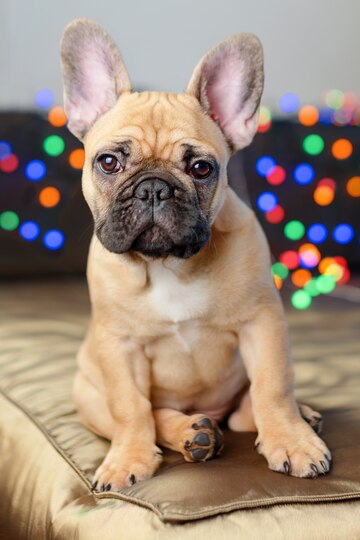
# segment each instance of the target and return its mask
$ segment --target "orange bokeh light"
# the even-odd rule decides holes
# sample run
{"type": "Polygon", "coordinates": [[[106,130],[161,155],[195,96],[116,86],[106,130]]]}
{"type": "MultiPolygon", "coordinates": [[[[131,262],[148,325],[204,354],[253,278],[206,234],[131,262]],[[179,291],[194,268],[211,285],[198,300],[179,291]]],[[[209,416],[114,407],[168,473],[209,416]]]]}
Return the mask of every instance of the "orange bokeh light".
{"type": "Polygon", "coordinates": [[[355,176],[351,178],[347,181],[346,188],[348,194],[353,197],[360,197],[360,176],[355,176]]]}
{"type": "Polygon", "coordinates": [[[298,116],[299,122],[303,125],[307,126],[311,126],[315,125],[318,121],[319,117],[319,113],[316,107],[311,105],[304,105],[299,111],[298,116]]]}
{"type": "Polygon", "coordinates": [[[335,194],[333,189],[327,185],[321,185],[316,188],[313,196],[316,203],[321,206],[326,206],[330,204],[334,199],[335,194]]]}
{"type": "Polygon", "coordinates": [[[337,139],[333,144],[331,149],[333,156],[337,159],[341,160],[346,159],[351,155],[353,150],[353,146],[351,142],[347,139],[337,139]]]}
{"type": "Polygon", "coordinates": [[[323,275],[328,267],[337,262],[331,257],[326,257],[320,261],[318,268],[319,268],[319,272],[323,275]]]}
{"type": "Polygon", "coordinates": [[[281,289],[282,285],[282,279],[278,276],[276,274],[273,276],[275,284],[277,288],[277,289],[281,289]]]}
{"type": "Polygon", "coordinates": [[[64,126],[67,122],[67,118],[62,107],[58,106],[56,106],[51,109],[48,114],[48,120],[50,124],[56,127],[60,127],[64,126]]]}
{"type": "Polygon", "coordinates": [[[69,158],[69,162],[72,167],[76,169],[82,169],[84,164],[85,153],[83,149],[75,149],[70,153],[69,158]]]}
{"type": "Polygon", "coordinates": [[[311,279],[312,275],[310,271],[305,269],[301,269],[294,271],[291,276],[292,283],[297,287],[302,287],[311,279]]]}
{"type": "Polygon", "coordinates": [[[48,186],[41,190],[39,194],[39,200],[41,205],[48,208],[56,206],[59,202],[61,197],[60,193],[58,189],[54,187],[48,186]]]}

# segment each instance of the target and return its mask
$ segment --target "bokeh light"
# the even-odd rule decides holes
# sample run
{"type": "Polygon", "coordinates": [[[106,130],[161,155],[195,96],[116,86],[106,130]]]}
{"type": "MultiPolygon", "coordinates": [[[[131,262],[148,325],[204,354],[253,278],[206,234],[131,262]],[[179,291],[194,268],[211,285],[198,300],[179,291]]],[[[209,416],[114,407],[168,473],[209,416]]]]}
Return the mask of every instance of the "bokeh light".
{"type": "Polygon", "coordinates": [[[336,188],[336,184],[334,180],[330,178],[324,178],[320,180],[317,185],[320,186],[326,186],[330,187],[334,192],[336,188]]]}
{"type": "Polygon", "coordinates": [[[335,141],[331,147],[331,151],[334,157],[339,160],[347,159],[352,154],[353,148],[352,143],[347,139],[342,138],[335,141]]]}
{"type": "Polygon", "coordinates": [[[265,212],[265,216],[268,222],[274,224],[280,223],[284,218],[285,214],[284,210],[281,206],[277,204],[272,210],[265,212]]]}
{"type": "Polygon", "coordinates": [[[290,114],[295,113],[298,109],[300,105],[300,101],[297,95],[293,93],[289,92],[282,95],[279,101],[279,107],[282,112],[290,114]]]}
{"type": "Polygon", "coordinates": [[[28,179],[32,181],[38,181],[42,179],[45,175],[46,173],[46,167],[45,165],[42,161],[38,160],[31,160],[27,165],[25,169],[25,174],[28,179]]]}
{"type": "Polygon", "coordinates": [[[302,238],[303,237],[305,233],[305,229],[304,224],[297,220],[292,220],[287,223],[284,228],[284,233],[287,238],[291,240],[298,240],[302,238]]]}
{"type": "Polygon", "coordinates": [[[323,224],[317,223],[310,226],[307,231],[307,236],[309,240],[315,244],[319,244],[325,241],[328,235],[328,233],[327,229],[323,224]]]}
{"type": "Polygon", "coordinates": [[[312,302],[312,298],[311,296],[307,291],[303,290],[299,290],[295,292],[294,292],[291,298],[291,302],[293,306],[297,309],[302,310],[306,309],[310,306],[312,302]]]}
{"type": "Polygon", "coordinates": [[[345,97],[343,92],[340,90],[336,89],[332,89],[327,92],[325,97],[325,101],[328,107],[329,107],[336,110],[341,108],[345,101],[345,97]]]}
{"type": "Polygon", "coordinates": [[[265,106],[261,106],[260,108],[258,126],[258,131],[259,133],[263,133],[269,130],[271,126],[271,114],[270,110],[266,107],[265,106]]]}
{"type": "Polygon", "coordinates": [[[19,223],[19,217],[15,212],[11,211],[5,211],[0,214],[0,227],[7,231],[12,231],[16,229],[18,227],[19,223]]]}
{"type": "Polygon", "coordinates": [[[276,207],[277,203],[277,198],[273,193],[269,192],[264,192],[259,196],[257,200],[257,204],[258,208],[264,212],[270,211],[276,207]]]}
{"type": "Polygon", "coordinates": [[[306,268],[313,268],[317,266],[320,260],[321,255],[317,247],[309,243],[307,243],[302,245],[299,249],[299,255],[300,265],[306,268]]]}
{"type": "Polygon", "coordinates": [[[266,176],[272,172],[276,165],[276,164],[273,158],[268,156],[264,156],[260,158],[259,158],[256,163],[256,170],[258,174],[265,177],[266,176]]]}
{"type": "Polygon", "coordinates": [[[305,152],[311,155],[318,155],[323,151],[325,144],[323,138],[319,135],[315,134],[311,134],[307,136],[306,136],[304,140],[303,141],[303,148],[305,152]]]}
{"type": "Polygon", "coordinates": [[[11,154],[6,157],[0,161],[0,170],[1,170],[6,173],[10,173],[15,171],[18,167],[19,163],[19,160],[17,156],[13,154],[11,154]]]}
{"type": "Polygon", "coordinates": [[[313,167],[310,165],[305,163],[301,163],[295,168],[294,173],[294,178],[296,182],[302,185],[308,184],[309,183],[314,179],[315,173],[313,167]]]}
{"type": "Polygon", "coordinates": [[[272,274],[279,276],[283,281],[288,276],[289,272],[288,268],[282,263],[281,262],[277,262],[272,265],[272,274]]]}
{"type": "Polygon", "coordinates": [[[320,293],[317,287],[317,279],[315,278],[311,278],[304,286],[304,290],[310,294],[312,296],[318,296],[320,293]]]}
{"type": "Polygon", "coordinates": [[[49,89],[48,88],[44,88],[37,91],[35,97],[35,103],[39,108],[43,109],[47,109],[49,108],[53,105],[54,101],[54,96],[53,92],[49,89]]]}
{"type": "Polygon", "coordinates": [[[346,244],[352,241],[352,240],[354,236],[354,230],[352,226],[348,224],[341,224],[336,227],[335,228],[333,232],[333,237],[335,241],[341,244],[346,244]]]}
{"type": "Polygon", "coordinates": [[[267,181],[272,185],[279,185],[281,184],[285,181],[286,177],[286,172],[284,168],[280,166],[276,165],[266,176],[267,181]]]}
{"type": "Polygon", "coordinates": [[[351,178],[347,182],[346,186],[346,190],[349,195],[353,197],[360,197],[360,176],[355,176],[351,178]]]}
{"type": "Polygon", "coordinates": [[[330,187],[326,185],[318,185],[315,190],[313,196],[314,200],[318,205],[322,206],[326,206],[332,203],[334,199],[335,195],[335,194],[334,190],[330,187]]]}
{"type": "Polygon", "coordinates": [[[273,275],[274,282],[276,287],[278,288],[276,289],[281,289],[283,283],[281,278],[277,275],[273,275]]]}
{"type": "Polygon", "coordinates": [[[334,277],[330,275],[326,275],[324,274],[317,277],[316,281],[316,285],[319,292],[323,294],[327,294],[331,292],[335,289],[336,283],[334,277]]]}
{"type": "Polygon", "coordinates": [[[12,149],[10,144],[6,141],[0,141],[0,161],[6,158],[12,154],[12,149]]]}
{"type": "Polygon", "coordinates": [[[58,106],[56,106],[51,109],[48,114],[48,120],[51,125],[55,127],[60,127],[65,126],[67,122],[67,118],[64,111],[62,107],[58,106]]]}
{"type": "Polygon", "coordinates": [[[293,250],[289,250],[282,253],[279,258],[280,262],[282,262],[289,270],[293,270],[297,268],[299,265],[299,257],[297,252],[293,250]]]}
{"type": "Polygon", "coordinates": [[[57,230],[53,229],[55,230],[50,230],[44,235],[43,242],[46,247],[50,250],[57,250],[59,249],[63,246],[64,242],[64,235],[61,231],[57,230]]]}
{"type": "Polygon", "coordinates": [[[47,208],[53,207],[57,205],[59,203],[61,196],[59,191],[56,187],[48,186],[41,190],[39,194],[39,201],[41,205],[47,208]]]}
{"type": "Polygon", "coordinates": [[[80,148],[79,148],[72,151],[69,156],[69,162],[71,166],[72,167],[76,169],[82,169],[84,165],[85,154],[84,149],[80,148]]]}
{"type": "Polygon", "coordinates": [[[319,118],[319,113],[316,107],[312,105],[305,105],[299,110],[298,117],[299,121],[302,125],[307,126],[309,127],[314,125],[318,122],[319,118]]]}
{"type": "Polygon", "coordinates": [[[312,277],[312,275],[310,271],[305,269],[298,269],[293,272],[291,276],[291,280],[294,285],[299,288],[302,288],[312,277]]]}
{"type": "Polygon", "coordinates": [[[64,141],[60,136],[56,135],[51,135],[47,137],[46,137],[43,143],[43,147],[45,152],[49,155],[54,157],[59,155],[64,151],[65,145],[64,141]]]}
{"type": "Polygon", "coordinates": [[[22,238],[28,241],[32,241],[36,239],[38,237],[40,233],[40,228],[39,226],[36,222],[32,221],[25,221],[27,222],[23,222],[19,228],[19,233],[22,238]]]}

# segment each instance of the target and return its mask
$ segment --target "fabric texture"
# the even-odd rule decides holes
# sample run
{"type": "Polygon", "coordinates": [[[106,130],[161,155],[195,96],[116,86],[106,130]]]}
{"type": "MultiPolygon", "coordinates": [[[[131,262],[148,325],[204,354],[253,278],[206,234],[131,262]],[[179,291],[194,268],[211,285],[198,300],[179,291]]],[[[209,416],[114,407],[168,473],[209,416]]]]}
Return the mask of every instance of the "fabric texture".
{"type": "Polygon", "coordinates": [[[205,463],[187,464],[179,454],[165,450],[165,460],[155,477],[125,490],[120,494],[111,493],[93,494],[90,489],[91,477],[107,451],[109,443],[88,431],[81,423],[71,399],[71,388],[75,367],[75,356],[86,327],[89,310],[86,285],[83,280],[62,280],[47,282],[9,283],[1,286],[0,334],[1,338],[0,369],[0,469],[2,481],[2,495],[0,505],[0,539],[101,539],[203,538],[247,538],[271,538],[313,539],[360,538],[360,416],[359,311],[350,304],[326,297],[318,304],[322,308],[302,313],[291,311],[289,315],[293,352],[296,362],[297,398],[322,412],[324,419],[323,437],[333,454],[334,464],[330,475],[313,480],[292,478],[270,471],[264,459],[253,450],[255,434],[225,432],[225,450],[219,458],[205,463]]]}

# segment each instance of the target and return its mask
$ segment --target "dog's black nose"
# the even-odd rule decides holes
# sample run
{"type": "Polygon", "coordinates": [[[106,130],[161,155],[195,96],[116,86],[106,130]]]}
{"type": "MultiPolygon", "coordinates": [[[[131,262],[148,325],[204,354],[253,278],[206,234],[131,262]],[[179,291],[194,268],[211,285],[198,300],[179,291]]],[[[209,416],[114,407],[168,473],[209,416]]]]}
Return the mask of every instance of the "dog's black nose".
{"type": "Polygon", "coordinates": [[[165,181],[157,178],[150,178],[142,181],[135,189],[134,196],[139,199],[144,200],[153,201],[153,205],[163,200],[170,199],[174,194],[174,188],[169,184],[165,181]]]}

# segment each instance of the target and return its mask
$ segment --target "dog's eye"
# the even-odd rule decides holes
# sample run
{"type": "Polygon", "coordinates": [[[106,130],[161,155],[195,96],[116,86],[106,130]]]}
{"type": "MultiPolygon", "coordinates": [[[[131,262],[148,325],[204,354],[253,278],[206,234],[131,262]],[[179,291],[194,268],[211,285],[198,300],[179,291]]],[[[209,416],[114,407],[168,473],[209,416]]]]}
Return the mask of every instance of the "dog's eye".
{"type": "Polygon", "coordinates": [[[212,165],[206,161],[200,160],[193,164],[190,169],[190,174],[196,179],[204,179],[206,178],[212,173],[213,169],[212,165]]]}
{"type": "Polygon", "coordinates": [[[109,154],[105,154],[101,156],[100,156],[98,160],[98,166],[100,167],[101,171],[105,173],[106,174],[115,174],[121,170],[122,170],[122,167],[120,163],[115,156],[109,154]]]}

